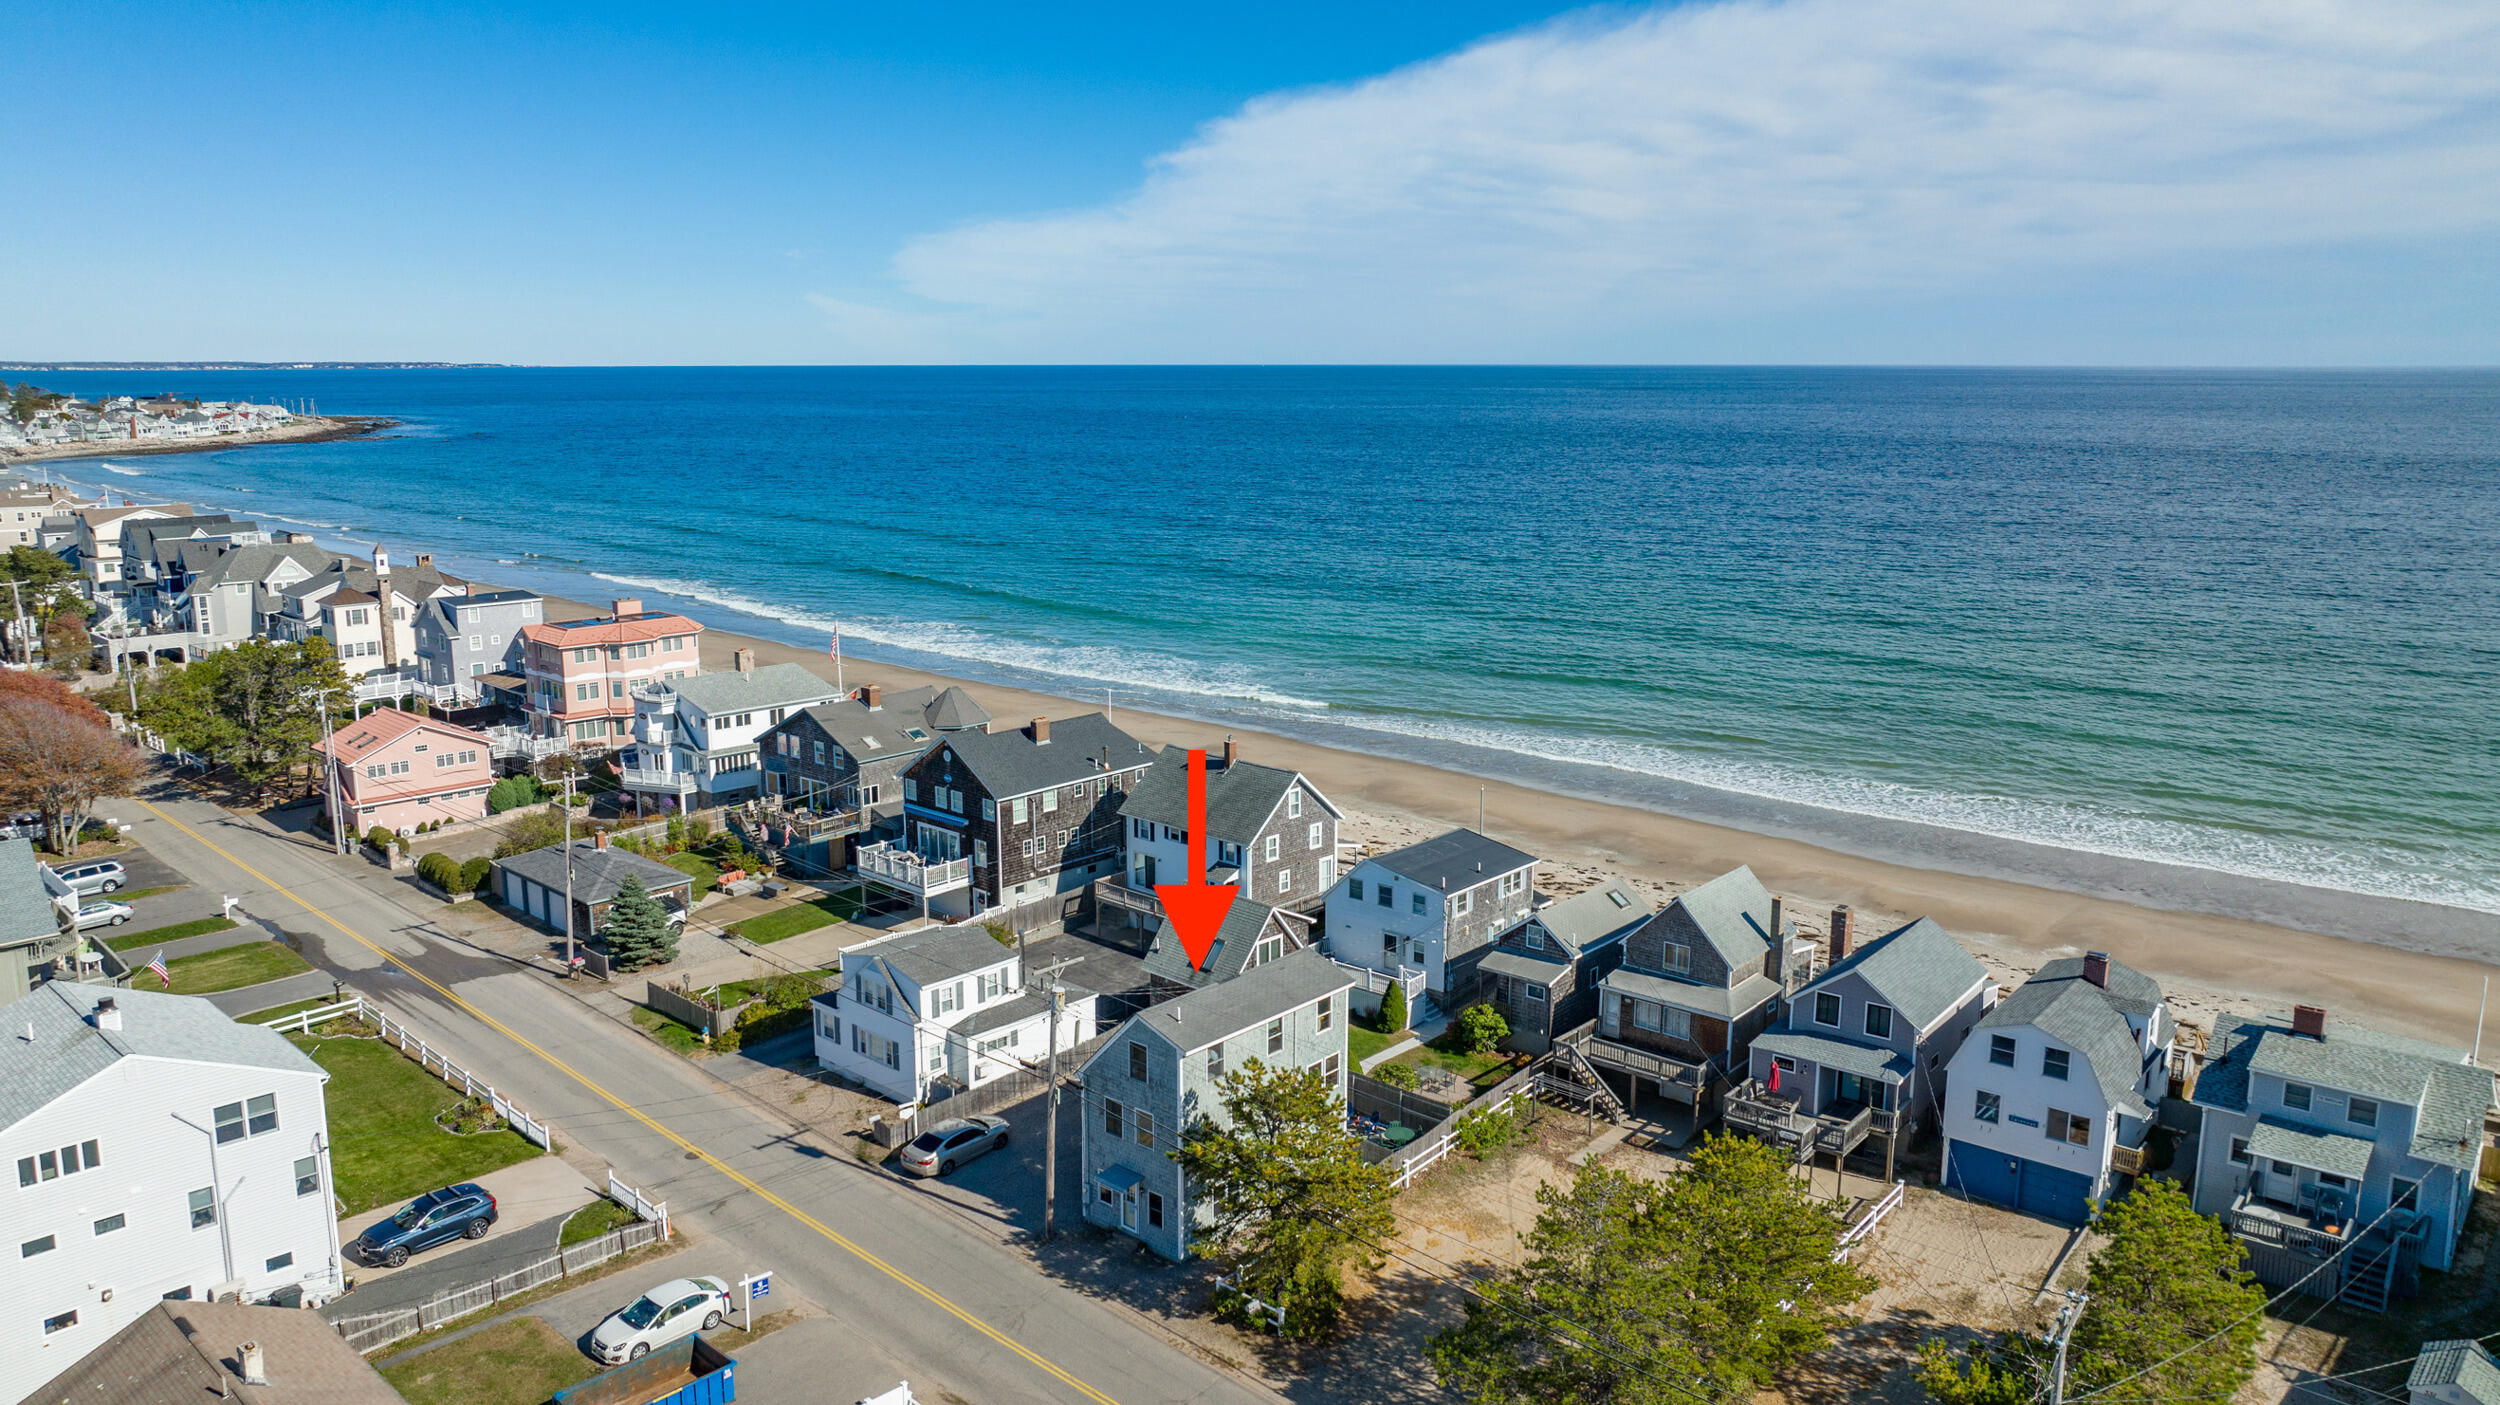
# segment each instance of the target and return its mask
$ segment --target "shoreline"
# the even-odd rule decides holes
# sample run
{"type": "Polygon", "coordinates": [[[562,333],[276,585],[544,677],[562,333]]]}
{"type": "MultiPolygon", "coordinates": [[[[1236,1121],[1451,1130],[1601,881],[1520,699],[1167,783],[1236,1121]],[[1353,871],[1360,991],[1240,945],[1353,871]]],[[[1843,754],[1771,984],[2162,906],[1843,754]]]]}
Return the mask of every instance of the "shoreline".
{"type": "MultiPolygon", "coordinates": [[[[1858,855],[1802,839],[1494,779],[1416,760],[1332,747],[1242,725],[1209,723],[1135,708],[1114,707],[1113,721],[1147,743],[1218,749],[1227,735],[1239,738],[1251,759],[1301,770],[1346,813],[1348,838],[1391,848],[1474,820],[1480,790],[1488,832],[1540,856],[1544,891],[1567,894],[1608,875],[1621,875],[1662,900],[1742,863],[1792,902],[1810,931],[1836,903],[1852,905],[1863,930],[1881,933],[1921,916],[1934,917],[2009,985],[2050,959],[2100,949],[2160,980],[2181,1015],[2210,1026],[2213,1014],[2320,1003],[2335,1014],[2467,1047],[2473,1039],[2483,984],[2495,971],[2490,960],[2311,931],[2249,917],[2215,915],[1858,855]]],[[[846,660],[845,683],[880,682],[897,689],[928,683],[960,685],[1003,723],[1102,707],[1102,703],[855,657],[846,660]]],[[[706,671],[728,669],[734,648],[753,648],[760,664],[792,662],[829,676],[824,653],[706,625],[702,659],[706,671]]],[[[603,613],[605,609],[547,593],[550,621],[603,613]]]]}
{"type": "Polygon", "coordinates": [[[98,447],[94,440],[0,451],[0,468],[40,462],[59,462],[203,452],[274,444],[331,442],[368,437],[399,425],[399,420],[379,416],[306,417],[310,423],[283,429],[182,440],[131,440],[122,446],[98,447]]]}

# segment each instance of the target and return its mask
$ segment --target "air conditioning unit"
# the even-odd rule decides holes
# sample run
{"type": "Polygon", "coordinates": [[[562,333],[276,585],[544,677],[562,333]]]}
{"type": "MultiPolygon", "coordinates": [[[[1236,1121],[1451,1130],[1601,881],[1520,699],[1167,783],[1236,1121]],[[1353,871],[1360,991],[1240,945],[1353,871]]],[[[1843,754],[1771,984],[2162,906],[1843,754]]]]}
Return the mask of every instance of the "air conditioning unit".
{"type": "Polygon", "coordinates": [[[239,1278],[214,1285],[209,1291],[210,1300],[218,1302],[241,1302],[245,1282],[239,1278]]]}

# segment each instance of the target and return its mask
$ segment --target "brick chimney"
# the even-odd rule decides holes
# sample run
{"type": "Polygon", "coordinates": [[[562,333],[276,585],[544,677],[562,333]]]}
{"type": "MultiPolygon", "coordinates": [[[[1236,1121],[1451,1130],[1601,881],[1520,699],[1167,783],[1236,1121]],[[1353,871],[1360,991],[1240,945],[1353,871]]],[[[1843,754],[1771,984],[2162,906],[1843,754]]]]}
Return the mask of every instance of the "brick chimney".
{"type": "Polygon", "coordinates": [[[637,598],[620,598],[613,601],[612,616],[621,619],[643,613],[643,603],[637,598]]]}
{"type": "Polygon", "coordinates": [[[1029,733],[1033,741],[1038,745],[1047,745],[1050,741],[1051,720],[1046,717],[1035,717],[1031,722],[1029,733]]]}
{"type": "Polygon", "coordinates": [[[381,653],[384,671],[396,671],[399,665],[391,569],[387,551],[377,547],[374,557],[374,567],[376,575],[377,616],[381,631],[381,653]]]}
{"type": "Polygon", "coordinates": [[[1829,938],[1830,962],[1836,964],[1845,959],[1851,951],[1853,939],[1853,915],[1849,905],[1840,905],[1833,909],[1830,920],[1829,938]]]}
{"type": "Polygon", "coordinates": [[[609,836],[605,831],[593,833],[592,840],[595,849],[603,850],[609,847],[609,836]]]}
{"type": "Polygon", "coordinates": [[[755,654],[751,648],[739,647],[733,651],[733,666],[740,674],[752,674],[755,666],[755,654]]]}
{"type": "Polygon", "coordinates": [[[874,682],[863,686],[859,691],[859,698],[867,709],[874,711],[882,707],[882,685],[874,682]]]}
{"type": "Polygon", "coordinates": [[[2293,1032],[2297,1035],[2314,1039],[2323,1039],[2326,1013],[2322,1007],[2298,1005],[2293,1008],[2292,1019],[2293,1032]]]}
{"type": "Polygon", "coordinates": [[[2108,985],[2110,958],[2106,952],[2088,951],[2083,958],[2082,974],[2084,979],[2095,986],[2106,989],[2108,985]]]}
{"type": "Polygon", "coordinates": [[[1239,745],[1236,739],[1229,735],[1225,739],[1222,755],[1222,764],[1229,768],[1239,760],[1239,745]]]}
{"type": "Polygon", "coordinates": [[[419,568],[431,568],[433,559],[432,552],[420,552],[415,554],[414,561],[419,568]]]}
{"type": "Polygon", "coordinates": [[[1784,900],[1780,895],[1772,895],[1770,903],[1768,933],[1771,944],[1777,949],[1784,941],[1785,909],[1784,900]]]}

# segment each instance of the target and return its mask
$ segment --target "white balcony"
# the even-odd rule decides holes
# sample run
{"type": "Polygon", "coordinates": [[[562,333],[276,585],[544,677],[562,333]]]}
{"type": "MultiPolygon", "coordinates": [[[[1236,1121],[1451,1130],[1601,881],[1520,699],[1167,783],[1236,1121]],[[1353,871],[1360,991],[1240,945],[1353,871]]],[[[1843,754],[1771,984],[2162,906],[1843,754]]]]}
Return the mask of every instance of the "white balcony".
{"type": "Polygon", "coordinates": [[[619,768],[618,775],[620,784],[625,790],[659,794],[690,795],[699,788],[699,778],[694,772],[641,768],[619,768]]]}
{"type": "Polygon", "coordinates": [[[969,859],[936,860],[884,842],[859,847],[854,868],[860,875],[925,898],[969,886],[970,864],[969,859]]]}

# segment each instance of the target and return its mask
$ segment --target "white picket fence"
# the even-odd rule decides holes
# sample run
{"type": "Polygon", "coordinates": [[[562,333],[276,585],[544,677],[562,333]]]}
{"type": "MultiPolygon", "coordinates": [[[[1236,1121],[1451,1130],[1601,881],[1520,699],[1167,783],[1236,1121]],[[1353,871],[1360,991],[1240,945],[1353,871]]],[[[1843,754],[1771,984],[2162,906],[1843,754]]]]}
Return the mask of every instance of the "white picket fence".
{"type": "Polygon", "coordinates": [[[279,1032],[304,1031],[339,1018],[360,1017],[374,1022],[382,1037],[396,1044],[399,1049],[468,1097],[485,1097],[499,1116],[531,1142],[553,1149],[553,1128],[526,1113],[518,1105],[426,1043],[405,1024],[359,993],[342,1001],[273,1021],[266,1027],[279,1032]]]}
{"type": "Polygon", "coordinates": [[[1833,1257],[1836,1262],[1845,1262],[1855,1247],[1867,1238],[1886,1216],[1901,1205],[1905,1196],[1906,1180],[1896,1180],[1886,1194],[1871,1206],[1839,1236],[1833,1257]]]}
{"type": "Polygon", "coordinates": [[[396,1341],[441,1326],[514,1295],[573,1274],[635,1248],[667,1238],[669,1230],[664,1218],[637,1222],[501,1275],[438,1295],[416,1306],[336,1319],[331,1325],[355,1352],[368,1353],[396,1341]]]}

